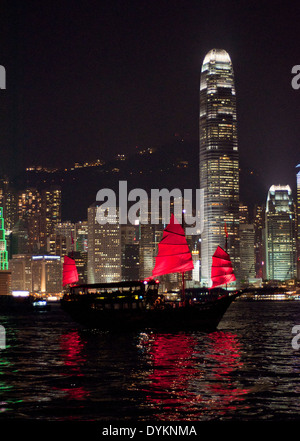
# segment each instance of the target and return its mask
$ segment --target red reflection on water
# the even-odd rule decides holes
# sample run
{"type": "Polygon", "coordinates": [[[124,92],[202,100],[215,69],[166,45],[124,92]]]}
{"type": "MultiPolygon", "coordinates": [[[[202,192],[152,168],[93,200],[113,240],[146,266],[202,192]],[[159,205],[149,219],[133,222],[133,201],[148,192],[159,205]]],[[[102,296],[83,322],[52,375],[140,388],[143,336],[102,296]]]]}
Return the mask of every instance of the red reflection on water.
{"type": "Polygon", "coordinates": [[[211,361],[212,366],[211,377],[213,380],[209,386],[210,393],[215,406],[219,401],[221,405],[216,407],[220,409],[235,410],[237,407],[235,403],[244,399],[243,395],[247,394],[249,390],[244,388],[236,387],[230,375],[233,372],[242,368],[243,364],[241,360],[241,350],[237,336],[226,332],[216,332],[208,335],[211,348],[207,351],[206,360],[211,361]]]}
{"type": "Polygon", "coordinates": [[[171,335],[155,335],[151,346],[150,353],[153,364],[153,373],[148,377],[151,381],[150,390],[147,391],[147,400],[157,407],[163,407],[164,411],[164,415],[155,415],[159,419],[166,416],[171,419],[176,417],[176,409],[186,406],[190,403],[192,394],[188,392],[188,385],[192,378],[199,375],[199,370],[195,368],[195,363],[193,359],[193,353],[197,340],[192,336],[183,334],[171,335]]]}
{"type": "Polygon", "coordinates": [[[66,388],[60,388],[60,391],[67,393],[68,399],[73,400],[82,400],[86,399],[89,394],[84,388],[83,386],[77,386],[78,380],[76,378],[83,377],[83,373],[81,371],[81,367],[85,359],[82,355],[82,350],[84,345],[77,331],[62,335],[60,344],[62,351],[62,356],[64,360],[64,363],[68,370],[63,374],[70,386],[66,388]]]}
{"type": "Polygon", "coordinates": [[[216,364],[214,372],[216,378],[221,377],[225,377],[223,376],[230,373],[230,372],[243,366],[240,355],[240,345],[237,339],[237,336],[226,332],[215,332],[207,336],[210,342],[212,347],[208,354],[208,359],[213,360],[216,364]]]}
{"type": "Polygon", "coordinates": [[[71,367],[72,367],[72,371],[76,371],[80,370],[80,364],[85,360],[81,355],[82,347],[83,349],[83,344],[77,331],[76,331],[63,335],[61,338],[61,347],[63,356],[65,360],[65,365],[71,367]]]}
{"type": "MultiPolygon", "coordinates": [[[[194,369],[192,357],[193,349],[197,342],[193,337],[179,334],[174,336],[157,335],[152,348],[153,362],[154,371],[150,378],[153,383],[155,393],[161,395],[162,390],[166,395],[164,398],[164,404],[180,402],[183,400],[183,392],[186,388],[187,383],[190,378],[198,373],[194,369]]],[[[160,398],[154,401],[161,402],[160,398]]]]}
{"type": "Polygon", "coordinates": [[[74,388],[67,388],[59,389],[62,391],[67,393],[68,397],[68,399],[73,400],[85,400],[88,394],[87,394],[86,390],[82,387],[76,387],[74,388]]]}
{"type": "Polygon", "coordinates": [[[197,418],[203,415],[211,415],[216,416],[236,408],[236,400],[242,400],[247,390],[239,387],[228,374],[242,367],[240,348],[237,336],[224,332],[217,332],[211,334],[196,336],[186,334],[164,335],[157,334],[153,336],[150,354],[152,360],[153,372],[148,376],[151,381],[147,394],[147,399],[155,408],[159,408],[161,412],[155,416],[160,419],[174,419],[182,417],[186,420],[197,418]]]}

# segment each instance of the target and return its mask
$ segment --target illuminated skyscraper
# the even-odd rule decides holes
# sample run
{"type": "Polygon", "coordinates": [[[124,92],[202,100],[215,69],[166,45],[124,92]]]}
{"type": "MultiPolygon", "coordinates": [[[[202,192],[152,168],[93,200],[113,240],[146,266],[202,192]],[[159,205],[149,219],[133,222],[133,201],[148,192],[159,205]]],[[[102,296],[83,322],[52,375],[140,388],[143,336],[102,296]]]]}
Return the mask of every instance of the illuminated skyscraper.
{"type": "Polygon", "coordinates": [[[44,252],[47,251],[47,242],[51,236],[55,231],[56,226],[61,222],[61,191],[60,187],[50,187],[52,188],[44,189],[41,193],[41,216],[40,239],[40,247],[44,252]]]}
{"type": "Polygon", "coordinates": [[[279,186],[272,185],[269,190],[267,199],[266,210],[266,225],[265,229],[266,253],[266,277],[270,280],[285,280],[295,278],[296,249],[295,226],[295,216],[294,205],[291,192],[291,188],[288,185],[284,186],[279,186]]]}
{"type": "Polygon", "coordinates": [[[4,208],[0,207],[0,295],[9,295],[11,292],[11,271],[8,270],[8,254],[6,246],[5,230],[4,227],[3,209],[4,208]]]}
{"type": "Polygon", "coordinates": [[[58,256],[36,255],[38,256],[32,256],[31,260],[32,282],[32,291],[37,293],[44,294],[57,294],[61,292],[62,270],[61,258],[58,256]]]}
{"type": "Polygon", "coordinates": [[[296,168],[297,172],[297,221],[297,277],[300,281],[300,164],[298,164],[296,168]]]}
{"type": "Polygon", "coordinates": [[[88,209],[88,260],[87,264],[88,272],[88,283],[104,283],[117,282],[121,280],[121,231],[119,222],[115,223],[107,223],[102,225],[97,222],[96,216],[98,207],[95,202],[88,209]]]}
{"type": "Polygon", "coordinates": [[[225,237],[224,227],[226,222],[228,234],[227,249],[231,258],[238,279],[240,258],[239,253],[239,162],[237,132],[236,99],[233,68],[229,54],[223,49],[213,49],[207,53],[204,59],[201,72],[200,91],[200,106],[199,127],[200,149],[200,188],[204,190],[204,228],[201,238],[201,283],[209,286],[212,256],[218,245],[225,248],[225,237]]]}
{"type": "Polygon", "coordinates": [[[3,208],[1,206],[0,209],[0,270],[7,270],[8,268],[8,254],[6,246],[6,242],[4,224],[3,212],[3,208]]]}
{"type": "Polygon", "coordinates": [[[240,277],[242,282],[249,283],[250,279],[255,277],[255,232],[253,224],[242,223],[240,226],[240,241],[241,245],[240,250],[240,277]]]}
{"type": "Polygon", "coordinates": [[[28,232],[28,253],[35,253],[39,252],[40,248],[41,219],[41,197],[39,191],[35,188],[28,188],[20,192],[19,191],[18,204],[18,215],[20,220],[21,218],[24,222],[28,232]]]}
{"type": "Polygon", "coordinates": [[[254,219],[253,224],[254,222],[255,237],[254,242],[255,240],[255,269],[257,278],[263,278],[263,269],[265,262],[264,244],[263,239],[263,233],[265,226],[265,207],[261,205],[255,205],[254,210],[254,219]]]}

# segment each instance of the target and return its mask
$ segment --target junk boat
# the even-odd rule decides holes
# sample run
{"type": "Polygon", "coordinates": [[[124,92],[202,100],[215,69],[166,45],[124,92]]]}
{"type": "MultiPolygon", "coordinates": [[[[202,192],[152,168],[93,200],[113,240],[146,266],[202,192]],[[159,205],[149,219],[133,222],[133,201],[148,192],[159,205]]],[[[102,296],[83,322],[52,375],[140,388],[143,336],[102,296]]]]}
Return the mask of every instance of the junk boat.
{"type": "Polygon", "coordinates": [[[219,246],[214,254],[211,274],[212,288],[201,288],[185,289],[184,282],[184,273],[193,269],[193,263],[183,228],[172,214],[169,225],[164,230],[162,239],[159,245],[155,266],[152,272],[152,277],[147,280],[110,283],[82,284],[74,284],[79,280],[74,259],[65,259],[63,270],[63,286],[69,285],[69,292],[64,295],[61,301],[62,308],[76,321],[87,327],[105,330],[127,330],[151,328],[159,330],[193,330],[208,331],[216,329],[223,316],[230,305],[242,292],[236,292],[232,293],[220,287],[236,280],[228,253],[219,246]],[[178,295],[159,294],[159,280],[155,277],[174,272],[182,272],[182,290],[178,295]]]}

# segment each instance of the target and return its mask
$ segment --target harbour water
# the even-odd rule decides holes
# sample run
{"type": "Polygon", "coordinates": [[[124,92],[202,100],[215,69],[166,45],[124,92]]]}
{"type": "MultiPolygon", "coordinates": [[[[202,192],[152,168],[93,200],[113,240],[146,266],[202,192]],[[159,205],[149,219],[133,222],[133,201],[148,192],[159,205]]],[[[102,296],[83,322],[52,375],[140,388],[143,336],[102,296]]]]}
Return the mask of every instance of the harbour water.
{"type": "Polygon", "coordinates": [[[155,421],[159,422],[176,421],[200,422],[217,421],[293,421],[300,419],[300,351],[292,348],[292,328],[300,323],[300,302],[273,301],[237,301],[232,304],[221,322],[217,331],[210,333],[191,332],[185,333],[156,333],[150,330],[132,333],[112,333],[86,330],[75,323],[56,305],[49,311],[20,315],[0,315],[0,323],[6,330],[6,349],[0,350],[0,421],[105,421],[139,422],[155,421]]]}

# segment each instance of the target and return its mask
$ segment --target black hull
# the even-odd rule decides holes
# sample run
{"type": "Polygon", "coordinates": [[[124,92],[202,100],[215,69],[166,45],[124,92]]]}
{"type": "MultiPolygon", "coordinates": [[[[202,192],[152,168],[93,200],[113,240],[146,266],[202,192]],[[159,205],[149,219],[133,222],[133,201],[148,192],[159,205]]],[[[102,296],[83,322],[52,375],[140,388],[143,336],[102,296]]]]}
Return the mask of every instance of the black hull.
{"type": "Polygon", "coordinates": [[[77,322],[89,328],[94,328],[104,330],[122,330],[124,331],[151,328],[159,330],[189,330],[210,331],[216,329],[226,311],[230,305],[240,294],[225,295],[215,300],[193,305],[179,308],[149,309],[140,309],[116,310],[112,309],[106,310],[99,310],[90,308],[89,306],[79,301],[66,301],[62,300],[61,304],[63,309],[77,322]]]}

